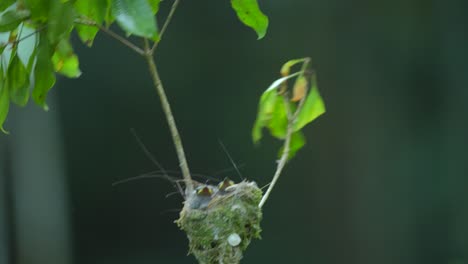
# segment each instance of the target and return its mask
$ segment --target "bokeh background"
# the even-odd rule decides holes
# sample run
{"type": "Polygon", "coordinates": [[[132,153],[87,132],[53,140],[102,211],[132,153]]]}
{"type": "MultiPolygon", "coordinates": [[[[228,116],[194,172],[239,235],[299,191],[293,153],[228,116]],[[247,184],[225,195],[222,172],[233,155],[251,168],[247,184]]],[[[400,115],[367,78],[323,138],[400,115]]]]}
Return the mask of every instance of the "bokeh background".
{"type": "MultiPolygon", "coordinates": [[[[191,171],[222,179],[226,176],[240,180],[218,142],[222,141],[246,178],[257,181],[262,187],[272,179],[279,142],[267,136],[257,148],[252,143],[250,134],[260,94],[275,79],[282,64],[289,59],[310,56],[318,75],[319,86],[328,112],[306,128],[307,145],[288,166],[264,209],[263,239],[252,243],[242,263],[401,264],[468,264],[468,14],[468,2],[460,0],[414,0],[352,1],[322,0],[262,1],[260,6],[270,18],[270,29],[264,40],[257,41],[254,32],[240,24],[227,1],[183,1],[158,50],[157,61],[183,140],[191,171]]],[[[183,200],[176,195],[165,198],[175,189],[169,182],[159,179],[140,180],[112,187],[112,182],[158,169],[141,151],[129,129],[134,129],[159,162],[168,170],[178,170],[178,164],[166,123],[143,60],[122,45],[101,33],[90,50],[76,40],[75,48],[80,57],[83,76],[75,80],[61,78],[48,99],[51,111],[45,113],[32,104],[24,109],[13,109],[6,124],[12,135],[0,137],[0,263],[98,264],[195,263],[193,256],[187,256],[187,239],[174,223],[183,200]]],[[[167,14],[172,1],[163,1],[161,17],[167,14]]]]}

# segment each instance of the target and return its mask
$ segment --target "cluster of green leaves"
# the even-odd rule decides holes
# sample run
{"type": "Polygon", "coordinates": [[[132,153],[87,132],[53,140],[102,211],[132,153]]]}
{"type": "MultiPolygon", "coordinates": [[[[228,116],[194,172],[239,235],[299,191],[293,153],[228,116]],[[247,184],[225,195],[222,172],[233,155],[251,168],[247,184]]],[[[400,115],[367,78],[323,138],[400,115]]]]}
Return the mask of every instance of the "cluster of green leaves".
{"type": "MultiPolygon", "coordinates": [[[[252,132],[252,136],[254,143],[258,143],[262,137],[264,128],[268,129],[272,136],[283,140],[290,136],[288,159],[292,158],[296,153],[300,149],[305,145],[305,138],[301,130],[306,125],[310,123],[325,112],[325,106],[318,90],[315,74],[306,69],[310,60],[309,58],[288,61],[282,66],[281,71],[282,77],[273,82],[264,92],[260,99],[257,117],[252,132]],[[302,68],[300,71],[290,74],[291,67],[302,62],[302,68]],[[288,81],[295,78],[295,80],[291,90],[288,86],[288,81]]],[[[284,146],[280,151],[279,156],[283,154],[284,146]]]]}
{"type": "MultiPolygon", "coordinates": [[[[7,116],[11,102],[19,106],[26,106],[31,95],[36,104],[47,110],[46,97],[56,80],[55,72],[70,78],[77,78],[81,74],[78,57],[74,52],[70,40],[71,33],[75,29],[79,37],[86,45],[91,46],[99,30],[108,27],[115,22],[126,32],[127,36],[135,35],[155,42],[159,42],[159,32],[155,16],[158,12],[160,0],[0,0],[0,130],[6,133],[3,126],[7,116]]],[[[231,5],[242,22],[255,30],[261,39],[265,34],[268,26],[268,19],[259,9],[257,0],[231,0],[231,5]]]]}

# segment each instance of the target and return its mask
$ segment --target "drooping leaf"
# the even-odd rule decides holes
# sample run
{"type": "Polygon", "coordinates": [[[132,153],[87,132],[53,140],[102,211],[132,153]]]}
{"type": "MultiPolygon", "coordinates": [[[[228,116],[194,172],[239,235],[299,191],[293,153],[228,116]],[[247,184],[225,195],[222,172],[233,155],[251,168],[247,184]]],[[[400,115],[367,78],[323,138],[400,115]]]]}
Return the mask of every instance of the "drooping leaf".
{"type": "Polygon", "coordinates": [[[51,48],[48,39],[45,34],[41,34],[39,43],[37,49],[36,63],[34,71],[34,75],[36,76],[35,81],[34,89],[32,95],[35,102],[45,110],[49,110],[45,101],[47,93],[52,87],[54,84],[56,79],[55,77],[53,64],[51,60],[51,48]]]}
{"type": "Polygon", "coordinates": [[[277,93],[276,89],[271,89],[264,92],[261,97],[260,101],[256,120],[253,127],[252,134],[253,142],[256,143],[262,138],[262,129],[268,125],[277,100],[279,97],[277,93]]]}
{"type": "Polygon", "coordinates": [[[114,0],[112,6],[112,12],[115,17],[117,22],[120,26],[127,34],[131,34],[156,40],[159,38],[155,18],[152,12],[151,7],[147,0],[114,0]]]}
{"type": "Polygon", "coordinates": [[[303,57],[302,59],[297,59],[291,60],[285,63],[281,68],[280,72],[282,76],[286,76],[290,74],[290,68],[299,63],[305,62],[304,61],[303,57]]]}
{"type": "Polygon", "coordinates": [[[257,34],[259,39],[263,38],[266,34],[268,26],[269,21],[267,16],[263,14],[259,7],[257,0],[231,0],[231,5],[241,22],[255,30],[257,34]]]}
{"type": "Polygon", "coordinates": [[[0,15],[0,32],[6,32],[11,31],[17,28],[19,24],[27,18],[29,17],[30,13],[28,10],[19,10],[13,9],[5,12],[0,15]]]}
{"type": "Polygon", "coordinates": [[[15,0],[1,0],[0,3],[0,12],[2,12],[3,11],[14,3],[15,3],[15,0]]]}
{"type": "Polygon", "coordinates": [[[148,0],[149,4],[151,7],[151,9],[154,15],[156,15],[157,14],[159,10],[160,0],[148,0]]]}
{"type": "Polygon", "coordinates": [[[64,75],[70,78],[76,78],[80,76],[81,72],[79,68],[79,63],[78,58],[74,52],[68,39],[62,39],[57,46],[56,50],[52,57],[52,61],[54,65],[54,70],[59,73],[64,75]]]}
{"type": "Polygon", "coordinates": [[[269,118],[267,126],[272,136],[273,136],[280,139],[284,139],[286,135],[287,131],[288,119],[287,112],[286,103],[282,96],[278,95],[278,97],[273,108],[273,110],[269,118]]]}
{"type": "Polygon", "coordinates": [[[306,78],[302,75],[300,76],[299,76],[294,85],[293,90],[293,95],[291,99],[292,102],[297,102],[301,100],[306,95],[307,89],[307,85],[308,83],[306,78]]]}
{"type": "MultiPolygon", "coordinates": [[[[272,117],[274,111],[278,101],[282,99],[280,95],[278,95],[277,88],[284,82],[289,79],[299,75],[299,73],[296,73],[283,77],[273,82],[265,91],[262,95],[260,99],[257,116],[252,132],[252,138],[255,144],[261,139],[262,135],[262,130],[264,127],[268,127],[272,117]]],[[[280,109],[275,111],[281,111],[280,109]]],[[[280,116],[279,114],[276,116],[280,116]]]]}
{"type": "MultiPolygon", "coordinates": [[[[110,5],[110,0],[77,0],[74,4],[76,10],[78,14],[87,18],[99,24],[102,24],[106,18],[109,12],[111,4],[110,5]]],[[[78,34],[80,38],[86,45],[91,46],[98,31],[99,31],[97,27],[93,26],[83,25],[76,25],[76,29],[78,34]]]]}
{"type": "MultiPolygon", "coordinates": [[[[302,132],[298,131],[292,134],[289,146],[288,160],[292,159],[301,148],[305,145],[306,141],[304,136],[302,132]]],[[[283,155],[284,147],[285,146],[281,147],[279,152],[278,153],[278,157],[280,157],[283,155]]]]}
{"type": "Polygon", "coordinates": [[[325,106],[317,87],[316,83],[313,79],[309,94],[307,96],[303,105],[298,114],[297,119],[294,124],[293,128],[294,132],[299,130],[306,125],[314,120],[325,112],[325,106]]]}
{"type": "Polygon", "coordinates": [[[51,0],[50,10],[47,30],[49,41],[52,46],[56,45],[62,39],[68,37],[74,25],[75,14],[73,6],[71,2],[62,3],[57,0],[51,0]]]}
{"type": "Polygon", "coordinates": [[[15,55],[12,60],[10,64],[6,78],[6,88],[8,89],[11,101],[20,106],[24,106],[27,104],[29,97],[29,85],[30,83],[29,78],[29,74],[26,69],[26,68],[21,61],[18,56],[15,55]]]}

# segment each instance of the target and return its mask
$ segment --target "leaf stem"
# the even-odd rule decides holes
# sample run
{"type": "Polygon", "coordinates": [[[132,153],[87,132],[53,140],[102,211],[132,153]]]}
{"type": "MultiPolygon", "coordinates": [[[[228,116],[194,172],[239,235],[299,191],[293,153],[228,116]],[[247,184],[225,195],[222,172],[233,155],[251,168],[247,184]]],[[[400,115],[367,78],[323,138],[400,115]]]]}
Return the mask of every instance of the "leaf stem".
{"type": "Polygon", "coordinates": [[[82,19],[77,19],[76,18],[75,23],[89,26],[94,26],[98,28],[106,34],[120,42],[134,51],[140,55],[144,56],[145,55],[145,51],[139,47],[108,28],[88,19],[86,19],[80,18],[82,19]]]}
{"type": "Polygon", "coordinates": [[[186,195],[191,193],[193,190],[193,182],[189,170],[181,138],[179,134],[171,108],[168,100],[161,80],[159,76],[152,52],[151,51],[148,40],[144,38],[144,56],[148,64],[150,74],[153,80],[153,83],[157,93],[158,93],[162,106],[164,112],[169,126],[172,138],[177,154],[179,161],[179,165],[181,169],[185,184],[185,189],[186,195]]]}
{"type": "Polygon", "coordinates": [[[175,0],[173,3],[173,4],[167,18],[166,19],[162,28],[159,35],[159,40],[154,43],[151,49],[151,53],[154,53],[166,30],[171,21],[174,14],[177,8],[180,1],[181,0],[175,0]]]}

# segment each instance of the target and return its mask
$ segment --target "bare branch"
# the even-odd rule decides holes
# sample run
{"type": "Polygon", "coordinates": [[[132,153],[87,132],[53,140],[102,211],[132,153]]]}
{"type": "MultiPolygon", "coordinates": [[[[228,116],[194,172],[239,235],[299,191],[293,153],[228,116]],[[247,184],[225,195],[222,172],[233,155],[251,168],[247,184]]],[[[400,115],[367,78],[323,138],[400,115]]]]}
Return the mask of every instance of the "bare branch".
{"type": "Polygon", "coordinates": [[[152,76],[154,86],[159,96],[169,127],[173,141],[177,154],[179,161],[179,165],[181,169],[185,184],[186,188],[185,191],[186,195],[192,193],[194,187],[192,179],[190,173],[185,155],[184,149],[182,143],[175,121],[171,108],[169,103],[161,80],[159,76],[153,56],[150,49],[148,40],[144,38],[144,57],[146,58],[151,76],[152,76]]]}

